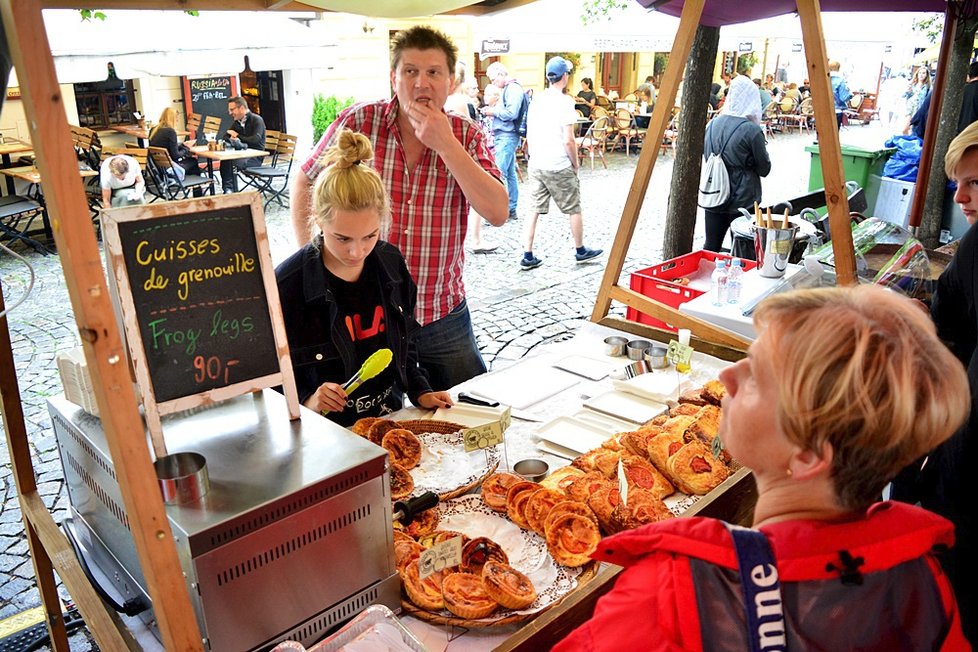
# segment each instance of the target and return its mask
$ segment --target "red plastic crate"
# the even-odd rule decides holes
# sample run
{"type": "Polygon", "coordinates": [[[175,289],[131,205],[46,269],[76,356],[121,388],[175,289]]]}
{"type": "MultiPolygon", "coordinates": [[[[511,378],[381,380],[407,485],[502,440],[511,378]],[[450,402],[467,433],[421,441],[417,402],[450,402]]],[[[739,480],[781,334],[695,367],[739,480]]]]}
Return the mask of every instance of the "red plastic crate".
{"type": "MultiPolygon", "coordinates": [[[[693,274],[698,271],[700,261],[705,259],[715,263],[717,259],[728,261],[732,259],[731,255],[702,250],[698,250],[631,273],[630,289],[650,298],[674,308],[701,295],[705,292],[672,282],[677,279],[693,274]]],[[[676,328],[662,321],[647,315],[629,306],[626,312],[626,319],[676,333],[676,328]]],[[[756,267],[756,261],[741,259],[745,272],[756,267]]]]}

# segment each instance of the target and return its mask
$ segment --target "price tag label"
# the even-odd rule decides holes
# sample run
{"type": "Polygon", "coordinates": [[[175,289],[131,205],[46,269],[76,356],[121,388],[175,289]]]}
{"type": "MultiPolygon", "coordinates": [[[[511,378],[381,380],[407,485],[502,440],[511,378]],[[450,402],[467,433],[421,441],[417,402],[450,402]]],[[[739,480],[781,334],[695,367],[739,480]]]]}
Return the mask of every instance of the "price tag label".
{"type": "Polygon", "coordinates": [[[617,472],[618,474],[618,486],[622,504],[627,506],[628,490],[628,483],[623,464],[621,459],[619,459],[617,472]]]}
{"type": "Polygon", "coordinates": [[[781,255],[786,255],[790,254],[793,244],[793,240],[774,240],[770,241],[769,248],[770,253],[781,255]]]}
{"type": "Polygon", "coordinates": [[[466,429],[463,433],[464,450],[467,452],[493,447],[504,442],[503,427],[502,422],[496,422],[466,429]]]}
{"type": "Polygon", "coordinates": [[[667,352],[667,359],[674,365],[684,365],[689,366],[694,349],[690,346],[680,344],[677,340],[672,340],[669,344],[667,352]]]}
{"type": "Polygon", "coordinates": [[[423,580],[433,573],[459,565],[461,561],[462,537],[455,537],[437,544],[422,553],[419,558],[419,578],[423,580]]]}

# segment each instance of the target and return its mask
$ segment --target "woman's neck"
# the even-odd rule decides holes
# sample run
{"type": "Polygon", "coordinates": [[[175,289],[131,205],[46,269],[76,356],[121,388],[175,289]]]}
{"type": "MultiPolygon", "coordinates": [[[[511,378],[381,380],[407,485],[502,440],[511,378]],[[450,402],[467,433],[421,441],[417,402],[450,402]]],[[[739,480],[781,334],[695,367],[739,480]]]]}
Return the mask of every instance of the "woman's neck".
{"type": "Polygon", "coordinates": [[[324,265],[329,272],[341,280],[351,283],[358,281],[362,273],[364,266],[363,262],[357,267],[353,267],[343,264],[332,256],[324,246],[322,250],[322,257],[324,265]]]}
{"type": "Polygon", "coordinates": [[[770,481],[758,478],[758,499],[754,509],[753,526],[758,527],[778,522],[793,520],[821,520],[828,521],[846,518],[851,511],[839,505],[834,489],[828,479],[818,479],[810,481],[798,481],[787,476],[770,481]]]}

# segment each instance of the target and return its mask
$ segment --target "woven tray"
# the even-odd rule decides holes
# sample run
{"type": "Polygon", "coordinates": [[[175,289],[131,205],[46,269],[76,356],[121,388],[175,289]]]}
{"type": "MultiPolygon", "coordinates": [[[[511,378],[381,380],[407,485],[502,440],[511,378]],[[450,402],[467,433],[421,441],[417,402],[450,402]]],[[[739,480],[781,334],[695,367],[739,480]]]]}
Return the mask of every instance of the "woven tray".
{"type": "Polygon", "coordinates": [[[527,614],[513,614],[496,619],[484,619],[472,620],[460,618],[456,616],[446,616],[441,613],[435,613],[424,610],[409,602],[403,594],[401,600],[403,612],[426,622],[438,625],[453,625],[468,628],[490,628],[523,623],[535,618],[561,603],[585,584],[596,576],[598,568],[598,562],[593,561],[588,563],[576,578],[577,586],[558,600],[542,608],[538,611],[527,614]]]}
{"type": "MultiPolygon", "coordinates": [[[[428,433],[451,434],[465,429],[465,426],[451,422],[435,420],[407,420],[397,422],[401,428],[406,429],[419,436],[428,433]]],[[[498,468],[499,462],[497,461],[489,466],[483,474],[471,481],[451,490],[439,493],[439,499],[445,501],[465,494],[482,484],[482,482],[498,468]]]]}

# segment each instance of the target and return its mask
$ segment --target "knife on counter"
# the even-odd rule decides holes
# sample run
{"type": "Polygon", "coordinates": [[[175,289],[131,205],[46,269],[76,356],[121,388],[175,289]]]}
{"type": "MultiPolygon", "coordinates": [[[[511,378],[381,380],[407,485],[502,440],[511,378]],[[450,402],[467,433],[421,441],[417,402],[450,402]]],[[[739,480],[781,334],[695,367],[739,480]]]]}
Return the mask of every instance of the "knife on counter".
{"type": "MultiPolygon", "coordinates": [[[[459,392],[458,397],[458,402],[484,407],[498,407],[500,403],[490,398],[479,395],[469,392],[459,392]]],[[[525,421],[536,422],[542,422],[544,419],[533,413],[511,407],[510,411],[511,417],[525,421]]]]}

